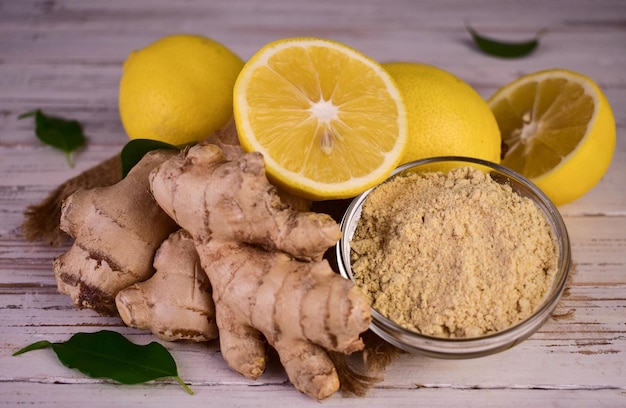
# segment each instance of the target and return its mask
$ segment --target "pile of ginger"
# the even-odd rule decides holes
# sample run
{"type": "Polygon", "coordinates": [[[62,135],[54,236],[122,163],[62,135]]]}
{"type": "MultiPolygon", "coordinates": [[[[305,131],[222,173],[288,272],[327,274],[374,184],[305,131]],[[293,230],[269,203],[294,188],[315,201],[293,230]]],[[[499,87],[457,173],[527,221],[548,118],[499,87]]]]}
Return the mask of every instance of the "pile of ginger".
{"type": "Polygon", "coordinates": [[[300,391],[317,400],[333,395],[342,385],[333,354],[347,355],[364,348],[362,337],[371,320],[369,304],[358,288],[332,270],[324,254],[340,237],[340,228],[330,215],[309,211],[308,203],[277,190],[266,178],[263,157],[258,153],[244,153],[236,142],[224,140],[219,132],[205,141],[183,151],[157,150],[149,153],[119,182],[110,186],[78,190],[62,203],[60,227],[75,240],[70,249],[53,262],[59,291],[70,296],[77,307],[93,309],[102,314],[120,316],[126,325],[151,331],[162,340],[207,341],[218,338],[221,352],[227,364],[245,377],[257,379],[265,369],[268,345],[275,349],[292,384],[300,391]]]}

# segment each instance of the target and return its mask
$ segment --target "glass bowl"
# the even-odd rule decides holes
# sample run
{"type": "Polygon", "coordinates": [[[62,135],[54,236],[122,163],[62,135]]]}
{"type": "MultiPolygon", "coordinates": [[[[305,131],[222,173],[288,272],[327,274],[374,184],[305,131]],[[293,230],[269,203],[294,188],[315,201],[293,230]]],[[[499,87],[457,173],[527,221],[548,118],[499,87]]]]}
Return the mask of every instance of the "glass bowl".
{"type": "MultiPolygon", "coordinates": [[[[450,170],[454,168],[471,166],[489,174],[498,183],[508,185],[521,196],[530,198],[543,213],[552,229],[558,250],[558,266],[552,284],[542,302],[528,318],[504,330],[479,337],[461,338],[447,338],[430,336],[406,329],[388,319],[372,307],[370,329],[381,338],[395,346],[406,351],[441,358],[469,358],[483,356],[495,353],[511,348],[529,337],[542,326],[556,306],[563,292],[571,265],[570,244],[566,227],[557,209],[542,191],[527,179],[513,171],[497,164],[477,159],[450,156],[425,159],[408,163],[397,168],[387,180],[403,172],[412,171],[424,172],[450,170]]],[[[377,187],[373,187],[353,199],[346,211],[341,222],[342,236],[335,248],[339,272],[345,278],[354,280],[350,261],[351,241],[360,218],[362,206],[370,193],[377,187]]]]}

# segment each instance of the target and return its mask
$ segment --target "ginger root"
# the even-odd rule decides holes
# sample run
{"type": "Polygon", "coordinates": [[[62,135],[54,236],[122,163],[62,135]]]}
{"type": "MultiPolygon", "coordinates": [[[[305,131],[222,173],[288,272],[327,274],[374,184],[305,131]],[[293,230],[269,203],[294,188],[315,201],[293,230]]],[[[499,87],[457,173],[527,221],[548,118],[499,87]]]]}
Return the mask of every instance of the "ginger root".
{"type": "Polygon", "coordinates": [[[300,260],[320,260],[325,251],[336,243],[341,233],[338,225],[330,216],[320,213],[294,211],[279,198],[276,188],[266,180],[264,162],[261,153],[248,153],[233,161],[227,161],[219,147],[206,143],[201,143],[163,163],[149,176],[152,193],[162,209],[197,240],[202,238],[207,239],[253,243],[269,251],[277,250],[285,252],[300,260]]]}
{"type": "Polygon", "coordinates": [[[176,224],[156,203],[149,190],[148,175],[152,169],[174,155],[176,151],[158,150],[146,155],[123,180],[111,186],[77,191],[65,200],[62,206],[60,228],[75,239],[71,249],[54,260],[53,265],[59,292],[69,295],[78,308],[91,308],[102,314],[116,315],[115,297],[118,292],[134,283],[147,279],[154,273],[152,262],[156,250],[170,233],[179,228],[176,224]]]}
{"type": "Polygon", "coordinates": [[[211,286],[207,276],[201,266],[199,258],[190,235],[186,231],[181,229],[168,237],[158,249],[154,258],[154,266],[156,273],[148,280],[134,284],[120,291],[116,298],[117,309],[122,319],[127,326],[143,330],[148,329],[159,338],[166,341],[189,340],[198,342],[211,340],[218,337],[218,330],[215,321],[215,309],[211,293],[211,286]]]}
{"type": "MultiPolygon", "coordinates": [[[[232,119],[220,129],[211,134],[204,142],[215,145],[219,147],[228,161],[233,161],[238,159],[245,153],[240,144],[234,118],[230,118],[232,119]]],[[[278,195],[283,202],[294,210],[301,211],[310,211],[312,206],[312,202],[282,189],[277,189],[278,195]]]]}
{"type": "Polygon", "coordinates": [[[326,350],[349,354],[364,347],[359,335],[368,329],[371,317],[369,305],[359,289],[347,280],[334,273],[322,256],[340,237],[339,227],[331,217],[323,214],[293,211],[279,199],[275,188],[266,180],[263,158],[259,153],[249,153],[229,162],[217,146],[201,143],[168,160],[150,174],[151,191],[159,205],[183,228],[191,234],[202,265],[211,282],[222,353],[228,365],[248,378],[256,378],[264,371],[266,363],[265,341],[276,349],[289,378],[297,389],[316,399],[322,399],[336,392],[340,385],[336,370],[326,350]]]}

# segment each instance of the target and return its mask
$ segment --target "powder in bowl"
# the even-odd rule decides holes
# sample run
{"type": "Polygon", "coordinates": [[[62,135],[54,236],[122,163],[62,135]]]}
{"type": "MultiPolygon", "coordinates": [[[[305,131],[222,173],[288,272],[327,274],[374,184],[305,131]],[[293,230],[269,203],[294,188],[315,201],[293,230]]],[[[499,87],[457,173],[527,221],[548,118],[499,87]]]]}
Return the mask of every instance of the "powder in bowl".
{"type": "Polygon", "coordinates": [[[433,172],[405,172],[374,189],[363,204],[362,212],[351,242],[351,262],[354,279],[368,297],[373,308],[402,327],[429,336],[453,338],[474,338],[500,331],[528,318],[542,302],[558,270],[558,247],[551,228],[541,211],[532,200],[520,196],[507,185],[499,184],[487,174],[471,167],[460,167],[447,173],[433,172]]]}

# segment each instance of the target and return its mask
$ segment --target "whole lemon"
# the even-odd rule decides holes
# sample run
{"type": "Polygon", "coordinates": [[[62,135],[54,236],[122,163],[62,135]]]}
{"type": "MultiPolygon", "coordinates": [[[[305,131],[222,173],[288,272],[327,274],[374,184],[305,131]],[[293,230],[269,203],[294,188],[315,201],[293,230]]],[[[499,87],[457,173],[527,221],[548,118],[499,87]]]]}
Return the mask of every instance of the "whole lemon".
{"type": "Polygon", "coordinates": [[[182,145],[202,140],[227,123],[232,116],[233,96],[233,89],[235,81],[244,64],[240,58],[223,45],[209,38],[197,35],[179,34],[161,38],[143,49],[132,51],[124,64],[119,89],[119,109],[122,123],[130,139],[140,138],[158,140],[174,145],[182,145]]]}
{"type": "Polygon", "coordinates": [[[409,62],[394,62],[382,64],[396,82],[405,103],[409,132],[407,146],[401,164],[428,157],[457,155],[478,158],[498,163],[500,159],[501,143],[500,133],[496,119],[485,100],[469,85],[449,72],[433,66],[409,62]]]}

